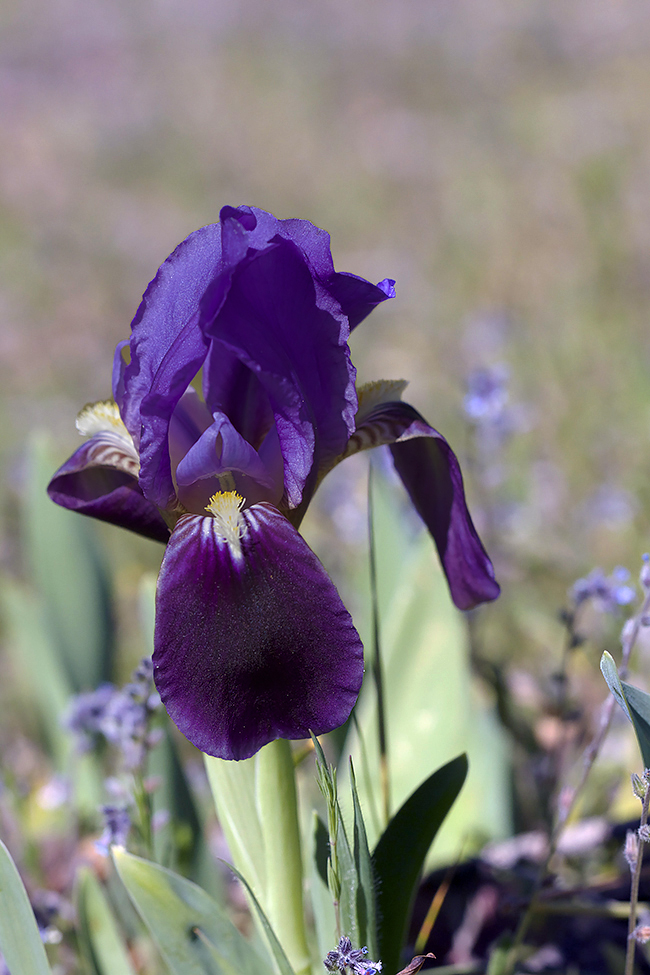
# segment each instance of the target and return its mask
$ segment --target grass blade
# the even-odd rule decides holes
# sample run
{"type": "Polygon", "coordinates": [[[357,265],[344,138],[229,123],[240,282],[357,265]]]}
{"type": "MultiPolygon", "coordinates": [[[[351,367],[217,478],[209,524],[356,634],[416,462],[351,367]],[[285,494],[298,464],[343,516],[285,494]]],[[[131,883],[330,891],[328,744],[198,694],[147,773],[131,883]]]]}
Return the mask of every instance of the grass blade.
{"type": "Polygon", "coordinates": [[[373,855],[373,863],[377,884],[377,911],[381,921],[379,936],[379,954],[386,972],[397,971],[415,890],[429,847],[461,789],[468,770],[467,757],[463,754],[440,768],[421,784],[397,812],[382,835],[373,855]]]}
{"type": "Polygon", "coordinates": [[[88,970],[95,975],[136,975],[106,896],[95,876],[90,870],[83,868],[79,873],[77,881],[76,899],[80,941],[88,966],[88,970]]]}

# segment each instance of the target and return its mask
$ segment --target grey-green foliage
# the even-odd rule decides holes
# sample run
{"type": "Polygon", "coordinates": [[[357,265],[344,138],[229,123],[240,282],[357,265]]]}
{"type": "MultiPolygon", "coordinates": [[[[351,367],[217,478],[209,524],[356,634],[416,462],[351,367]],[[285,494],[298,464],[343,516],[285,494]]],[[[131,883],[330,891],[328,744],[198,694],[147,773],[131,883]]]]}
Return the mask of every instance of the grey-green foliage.
{"type": "Polygon", "coordinates": [[[364,819],[358,794],[353,764],[350,759],[350,779],[354,809],[353,832],[353,855],[357,879],[356,900],[356,913],[359,936],[359,946],[368,946],[369,956],[377,960],[379,948],[378,939],[374,868],[368,843],[364,819]]]}
{"type": "Polygon", "coordinates": [[[233,871],[246,890],[252,903],[272,954],[275,965],[278,975],[294,975],[291,965],[266,915],[252,889],[243,875],[231,863],[230,867],[233,871]]]}
{"type": "Polygon", "coordinates": [[[9,577],[4,577],[0,589],[0,605],[6,629],[6,647],[21,686],[21,698],[30,701],[35,707],[48,751],[59,769],[65,768],[71,751],[71,740],[61,727],[61,718],[71,694],[70,683],[56,647],[42,602],[31,589],[9,577]]]}
{"type": "Polygon", "coordinates": [[[5,845],[0,840],[0,949],[12,975],[52,975],[32,908],[17,869],[5,845]]]}
{"type": "Polygon", "coordinates": [[[320,957],[324,958],[337,942],[337,926],[333,900],[328,885],[329,837],[327,827],[315,810],[312,814],[312,827],[310,851],[310,865],[309,878],[311,901],[320,957]]]}
{"type": "Polygon", "coordinates": [[[94,815],[102,797],[101,775],[90,755],[79,755],[75,753],[71,736],[64,731],[61,721],[72,692],[70,681],[56,644],[42,600],[27,586],[8,577],[3,577],[0,586],[0,608],[6,628],[5,645],[21,687],[20,699],[31,703],[46,748],[57,771],[69,776],[73,785],[75,806],[84,814],[94,815]]]}
{"type": "Polygon", "coordinates": [[[173,975],[253,975],[274,975],[274,965],[253,947],[238,931],[218,904],[201,888],[172,871],[130,854],[122,849],[114,848],[113,857],[118,873],[128,892],[138,913],[147,926],[155,943],[173,975]]]}
{"type": "Polygon", "coordinates": [[[265,859],[264,841],[256,803],[256,766],[255,757],[238,762],[231,762],[205,755],[204,759],[209,782],[217,810],[219,821],[223,829],[232,858],[249,882],[258,897],[263,897],[266,890],[265,859]]]}
{"type": "MultiPolygon", "coordinates": [[[[431,772],[461,753],[468,753],[470,769],[463,792],[443,827],[427,865],[455,858],[460,844],[476,837],[480,841],[507,835],[511,818],[511,795],[509,781],[509,747],[493,706],[473,679],[469,662],[467,620],[454,606],[431,539],[426,532],[416,537],[401,505],[403,491],[380,476],[374,476],[373,496],[379,603],[391,808],[396,809],[431,772]]],[[[355,711],[357,724],[350,727],[345,749],[354,759],[360,801],[364,810],[370,846],[378,842],[381,825],[372,811],[381,807],[377,786],[381,779],[381,762],[377,742],[376,697],[368,669],[355,711]]],[[[340,800],[346,823],[353,813],[345,792],[341,790],[340,800]]],[[[371,652],[372,642],[365,633],[367,654],[371,652]]]]}
{"type": "MultiPolygon", "coordinates": [[[[378,942],[376,928],[375,885],[364,820],[358,797],[353,769],[350,766],[354,816],[351,843],[344,825],[339,805],[336,770],[327,764],[323,751],[317,739],[313,737],[316,753],[318,783],[326,801],[328,820],[329,856],[327,863],[327,882],[338,914],[340,933],[348,936],[356,947],[368,946],[372,958],[378,942]]],[[[322,878],[322,835],[317,831],[314,851],[318,873],[322,878]]]]}
{"type": "Polygon", "coordinates": [[[600,662],[601,670],[610,690],[628,719],[632,722],[643,760],[644,768],[650,768],[650,694],[620,680],[615,662],[608,652],[604,651],[600,662]]]}

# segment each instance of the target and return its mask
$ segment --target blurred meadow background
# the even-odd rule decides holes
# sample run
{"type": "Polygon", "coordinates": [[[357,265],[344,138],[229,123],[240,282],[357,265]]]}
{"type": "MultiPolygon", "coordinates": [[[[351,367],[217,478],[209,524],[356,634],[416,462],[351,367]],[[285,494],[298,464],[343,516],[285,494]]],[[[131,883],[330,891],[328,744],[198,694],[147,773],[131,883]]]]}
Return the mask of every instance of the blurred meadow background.
{"type": "MultiPolygon", "coordinates": [[[[580,620],[585,643],[571,652],[569,691],[558,690],[567,626],[558,615],[576,578],[626,565],[634,583],[650,538],[650,8],[644,0],[318,0],[26,0],[0,8],[0,559],[3,589],[0,659],[0,825],[39,886],[68,893],[62,851],[74,847],[49,785],[69,768],[71,748],[59,726],[67,695],[108,679],[124,683],[149,644],[151,586],[162,552],[154,543],[58,511],[43,494],[48,478],[79,444],[73,419],[84,404],[109,396],[112,355],[159,264],[190,231],[216,220],[222,204],[253,204],[285,217],[305,218],[330,231],[336,268],[372,279],[397,278],[397,295],[359,328],[350,343],[360,379],[409,379],[408,399],[449,439],[461,459],[473,512],[502,584],[502,599],[465,620],[451,607],[429,542],[420,537],[382,460],[376,459],[380,604],[390,686],[389,744],[396,758],[395,803],[441,762],[469,747],[472,772],[457,824],[446,824],[432,862],[441,863],[516,831],[549,826],[553,793],[588,740],[607,690],[597,668],[602,647],[617,652],[621,617],[590,611],[580,620]],[[502,391],[494,430],[467,397],[471,377],[502,391]],[[53,674],[47,641],[62,648],[53,674]],[[407,661],[409,686],[398,682],[407,661]]],[[[366,456],[336,470],[317,494],[304,533],[336,581],[363,634],[369,634],[366,507],[366,456]]],[[[620,821],[638,814],[627,775],[640,764],[621,721],[599,764],[581,812],[620,821]]],[[[89,776],[78,795],[91,832],[98,786],[89,776]]],[[[650,644],[633,659],[635,684],[650,685],[650,644]]],[[[373,724],[370,699],[360,704],[360,720],[373,724]]]]}

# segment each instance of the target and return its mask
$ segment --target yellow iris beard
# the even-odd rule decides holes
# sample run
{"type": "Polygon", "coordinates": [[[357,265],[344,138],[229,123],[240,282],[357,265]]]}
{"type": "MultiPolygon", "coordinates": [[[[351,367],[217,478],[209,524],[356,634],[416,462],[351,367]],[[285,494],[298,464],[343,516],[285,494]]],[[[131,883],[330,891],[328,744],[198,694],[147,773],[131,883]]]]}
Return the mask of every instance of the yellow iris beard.
{"type": "Polygon", "coordinates": [[[208,513],[212,515],[216,523],[216,528],[218,532],[239,555],[241,551],[240,537],[243,520],[241,513],[241,509],[244,503],[244,498],[235,491],[227,491],[214,494],[205,509],[208,513]]]}

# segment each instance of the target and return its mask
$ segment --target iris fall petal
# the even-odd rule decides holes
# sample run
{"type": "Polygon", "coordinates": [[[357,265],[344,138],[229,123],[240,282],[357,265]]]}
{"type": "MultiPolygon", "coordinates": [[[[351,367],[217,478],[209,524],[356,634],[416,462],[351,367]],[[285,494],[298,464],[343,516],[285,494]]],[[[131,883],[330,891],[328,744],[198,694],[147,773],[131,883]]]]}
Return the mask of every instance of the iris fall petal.
{"type": "Polygon", "coordinates": [[[133,459],[116,442],[117,438],[99,434],[84,443],[54,475],[48,487],[48,493],[51,499],[61,506],[135,532],[149,538],[165,543],[169,540],[169,530],[158,509],[144,497],[137,480],[137,464],[133,466],[133,459]]]}
{"type": "Polygon", "coordinates": [[[454,603],[460,610],[468,610],[483,602],[497,598],[501,589],[495,579],[493,567],[474,527],[466,502],[462,475],[457,458],[445,438],[427,423],[413,407],[400,401],[379,403],[359,421],[356,431],[349,443],[346,455],[381,445],[389,445],[395,467],[414,505],[434,539],[454,603]]]}
{"type": "Polygon", "coordinates": [[[210,516],[187,516],[180,520],[167,547],[158,580],[154,661],[156,684],[169,714],[182,732],[202,751],[227,759],[245,759],[277,737],[296,739],[333,730],[347,719],[359,693],[363,672],[362,645],[349,615],[320,562],[286,519],[269,504],[259,504],[239,513],[236,538],[220,529],[218,520],[210,516]]]}

